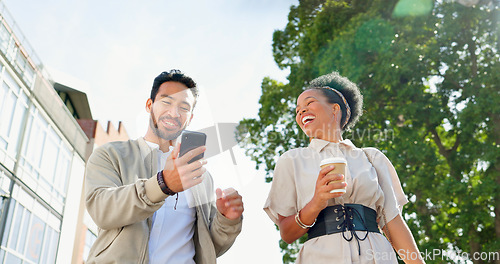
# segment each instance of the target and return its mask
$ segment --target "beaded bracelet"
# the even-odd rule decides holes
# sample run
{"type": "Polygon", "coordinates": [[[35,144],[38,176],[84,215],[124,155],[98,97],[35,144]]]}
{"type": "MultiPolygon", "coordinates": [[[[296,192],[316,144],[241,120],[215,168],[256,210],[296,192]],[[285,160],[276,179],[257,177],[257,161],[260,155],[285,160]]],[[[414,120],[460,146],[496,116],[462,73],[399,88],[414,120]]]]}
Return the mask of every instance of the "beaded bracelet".
{"type": "Polygon", "coordinates": [[[300,211],[295,215],[295,221],[301,228],[306,229],[313,227],[316,222],[316,218],[315,220],[311,225],[307,225],[303,223],[302,222],[299,215],[300,211]]]}
{"type": "Polygon", "coordinates": [[[171,196],[176,194],[176,192],[172,191],[166,184],[163,178],[163,170],[159,172],[158,172],[157,176],[157,180],[160,187],[163,193],[165,193],[167,195],[171,196]]]}

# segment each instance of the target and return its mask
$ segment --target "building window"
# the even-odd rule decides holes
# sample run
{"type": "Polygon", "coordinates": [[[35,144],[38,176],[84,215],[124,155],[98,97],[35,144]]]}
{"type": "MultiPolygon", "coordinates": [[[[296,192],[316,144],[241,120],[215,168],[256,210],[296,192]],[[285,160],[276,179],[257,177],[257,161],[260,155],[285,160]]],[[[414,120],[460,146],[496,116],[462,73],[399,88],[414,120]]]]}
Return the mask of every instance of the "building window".
{"type": "Polygon", "coordinates": [[[95,241],[97,237],[93,232],[88,229],[87,228],[85,239],[85,244],[83,252],[83,258],[84,262],[86,262],[88,258],[90,250],[95,241]]]}
{"type": "Polygon", "coordinates": [[[3,22],[0,26],[0,50],[5,56],[13,66],[13,67],[21,77],[26,83],[30,88],[34,82],[35,76],[35,71],[27,59],[27,55],[23,53],[19,47],[20,44],[16,42],[7,28],[3,22]]]}
{"type": "Polygon", "coordinates": [[[52,126],[46,120],[37,109],[33,108],[30,112],[27,128],[20,160],[20,165],[16,174],[24,182],[59,213],[62,214],[66,193],[72,158],[72,155],[69,147],[56,132],[52,126]]]}
{"type": "MultiPolygon", "coordinates": [[[[0,170],[0,218],[2,218],[5,212],[6,213],[7,212],[10,193],[10,186],[12,181],[11,180],[5,173],[3,170],[0,170]]],[[[1,238],[1,233],[0,236],[1,238]]]]}
{"type": "Polygon", "coordinates": [[[0,249],[0,263],[55,263],[55,260],[59,238],[59,232],[60,220],[47,210],[37,201],[30,196],[20,188],[15,186],[8,215],[4,234],[0,249]]]}
{"type": "Polygon", "coordinates": [[[4,67],[0,66],[0,129],[0,162],[12,171],[13,169],[20,142],[20,137],[22,130],[22,126],[28,106],[28,98],[26,94],[16,82],[4,67]]]}
{"type": "Polygon", "coordinates": [[[10,33],[3,23],[1,23],[0,28],[0,49],[5,55],[7,51],[7,49],[11,40],[11,35],[10,33]]]}

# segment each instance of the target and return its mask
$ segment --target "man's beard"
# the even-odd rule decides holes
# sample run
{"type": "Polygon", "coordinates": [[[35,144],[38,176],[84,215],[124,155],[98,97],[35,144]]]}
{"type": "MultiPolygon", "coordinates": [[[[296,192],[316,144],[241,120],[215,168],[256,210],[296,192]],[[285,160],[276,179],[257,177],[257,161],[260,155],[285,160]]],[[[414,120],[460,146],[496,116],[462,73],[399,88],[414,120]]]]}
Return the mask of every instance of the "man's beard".
{"type": "MultiPolygon", "coordinates": [[[[178,138],[181,134],[185,128],[185,126],[181,127],[178,131],[169,133],[168,131],[163,131],[159,129],[158,124],[156,120],[155,116],[153,112],[151,112],[150,126],[154,134],[159,137],[165,140],[174,140],[178,138]]],[[[178,123],[177,120],[173,119],[178,123]]]]}

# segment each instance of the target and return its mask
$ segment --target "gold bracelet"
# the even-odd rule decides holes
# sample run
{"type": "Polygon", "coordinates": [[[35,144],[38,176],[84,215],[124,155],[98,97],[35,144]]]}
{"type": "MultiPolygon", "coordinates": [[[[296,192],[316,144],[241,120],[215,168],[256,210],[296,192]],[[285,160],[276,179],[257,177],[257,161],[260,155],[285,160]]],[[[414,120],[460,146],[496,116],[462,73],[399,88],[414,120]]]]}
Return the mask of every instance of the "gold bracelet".
{"type": "Polygon", "coordinates": [[[300,209],[295,216],[295,220],[296,222],[301,228],[306,229],[313,227],[316,222],[316,218],[315,220],[311,225],[307,225],[303,223],[302,222],[300,219],[299,212],[300,214],[300,209]]]}

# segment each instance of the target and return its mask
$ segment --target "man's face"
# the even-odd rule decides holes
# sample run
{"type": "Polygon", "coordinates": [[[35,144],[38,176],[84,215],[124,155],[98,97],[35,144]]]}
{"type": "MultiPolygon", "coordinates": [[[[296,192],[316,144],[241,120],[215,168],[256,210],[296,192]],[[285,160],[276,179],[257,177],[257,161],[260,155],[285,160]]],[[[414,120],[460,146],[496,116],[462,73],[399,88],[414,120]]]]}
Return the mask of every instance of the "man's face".
{"type": "Polygon", "coordinates": [[[148,99],[147,106],[147,111],[151,114],[150,127],[155,135],[165,140],[175,140],[189,124],[193,116],[192,113],[193,107],[196,99],[188,87],[181,83],[170,81],[164,83],[160,86],[154,102],[150,99],[148,99]]]}

